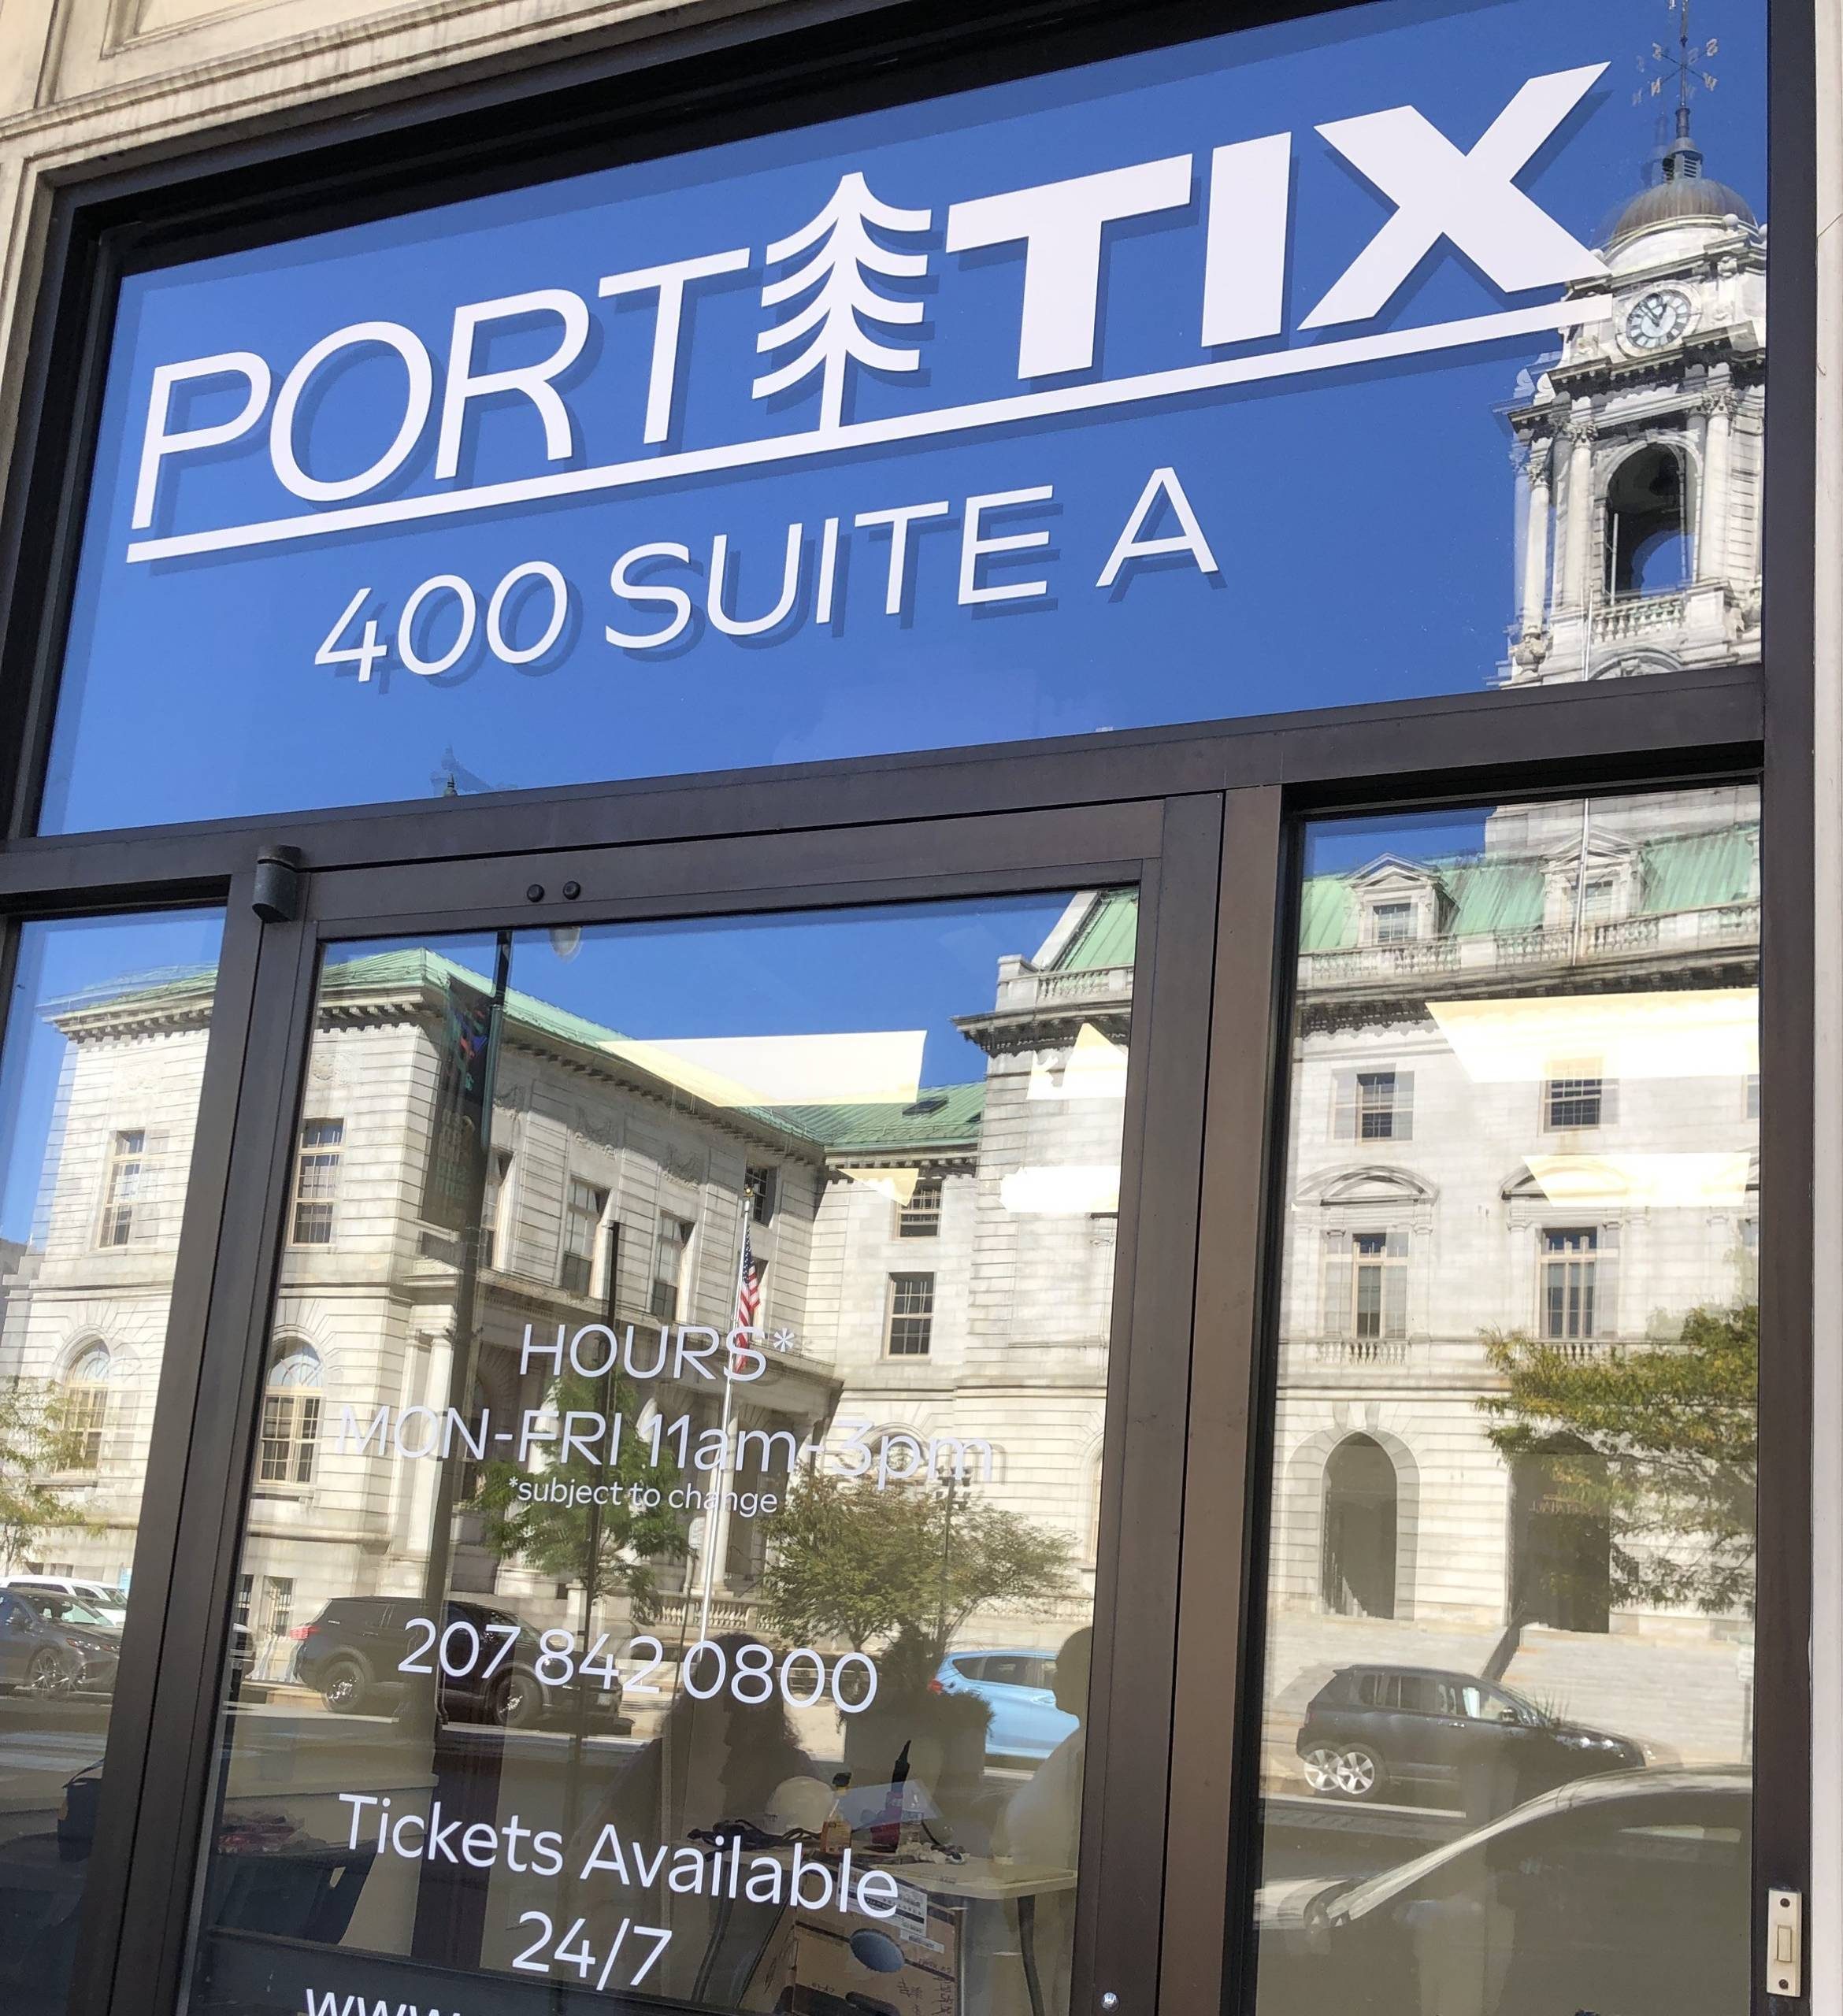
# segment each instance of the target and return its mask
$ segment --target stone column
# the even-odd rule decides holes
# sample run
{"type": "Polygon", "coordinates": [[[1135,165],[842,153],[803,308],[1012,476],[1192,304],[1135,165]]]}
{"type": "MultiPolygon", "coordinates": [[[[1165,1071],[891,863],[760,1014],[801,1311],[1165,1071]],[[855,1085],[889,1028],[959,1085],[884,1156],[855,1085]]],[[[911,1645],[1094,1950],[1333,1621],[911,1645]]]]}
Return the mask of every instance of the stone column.
{"type": "Polygon", "coordinates": [[[1592,563],[1593,519],[1593,446],[1596,432],[1589,398],[1575,398],[1567,426],[1570,449],[1566,509],[1567,534],[1559,603],[1572,609],[1585,609],[1589,598],[1589,576],[1592,563]]]}
{"type": "Polygon", "coordinates": [[[1704,466],[1697,518],[1698,536],[1694,577],[1701,581],[1722,581],[1726,573],[1727,523],[1730,513],[1730,458],[1733,421],[1737,402],[1731,386],[1724,378],[1718,382],[1711,373],[1711,384],[1701,402],[1705,419],[1704,466]]]}
{"type": "Polygon", "coordinates": [[[1526,639],[1540,633],[1544,627],[1548,562],[1548,535],[1551,502],[1551,439],[1546,436],[1531,439],[1522,476],[1526,496],[1521,597],[1521,636],[1526,639]]]}

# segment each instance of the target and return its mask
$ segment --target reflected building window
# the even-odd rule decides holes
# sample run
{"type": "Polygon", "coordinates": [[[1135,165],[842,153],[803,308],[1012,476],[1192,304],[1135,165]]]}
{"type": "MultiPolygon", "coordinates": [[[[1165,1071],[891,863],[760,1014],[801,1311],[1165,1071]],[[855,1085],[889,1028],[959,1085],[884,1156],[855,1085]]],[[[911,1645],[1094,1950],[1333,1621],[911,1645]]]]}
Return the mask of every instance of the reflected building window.
{"type": "Polygon", "coordinates": [[[321,1363],[317,1353],[304,1343],[286,1346],[269,1372],[263,1402],[258,1473],[261,1481],[303,1485],[312,1483],[321,1413],[321,1363]]]}
{"type": "Polygon", "coordinates": [[[291,1630],[294,1605],[295,1581],[293,1577],[266,1577],[264,1586],[263,1630],[269,1638],[284,1638],[291,1630]]]}
{"type": "Polygon", "coordinates": [[[1511,1612],[1519,1621],[1564,1632],[1604,1636],[1611,1629],[1612,1600],[1612,1531],[1604,1503],[1608,1466],[1578,1436],[1560,1435],[1543,1438],[1536,1448],[1515,1458],[1511,1466],[1511,1612]]]}
{"type": "Polygon", "coordinates": [[[1391,1618],[1396,1614],[1397,1488],[1395,1466],[1381,1445],[1369,1435],[1348,1436],[1332,1452],[1326,1468],[1323,1500],[1322,1599],[1325,1610],[1336,1615],[1391,1618]]]}
{"type": "Polygon", "coordinates": [[[1341,1072],[1336,1075],[1333,1137],[1339,1140],[1403,1140],[1412,1139],[1414,1074],[1391,1068],[1341,1072]]]}
{"type": "Polygon", "coordinates": [[[1329,1336],[1372,1342],[1404,1340],[1407,1332],[1407,1289],[1410,1238],[1406,1230],[1334,1231],[1326,1235],[1326,1332],[1329,1336]]]}
{"type": "Polygon", "coordinates": [[[1414,910],[1410,903],[1403,900],[1376,903],[1372,910],[1374,942],[1383,944],[1407,942],[1415,936],[1414,910]]]}
{"type": "Polygon", "coordinates": [[[1546,1228],[1541,1234],[1542,1266],[1541,1334],[1545,1340],[1570,1343],[1592,1340],[1600,1333],[1600,1309],[1596,1306],[1600,1288],[1599,1232],[1594,1228],[1546,1228]]]}
{"type": "Polygon", "coordinates": [[[650,1300],[650,1312],[655,1321],[666,1325],[680,1320],[688,1254],[695,1227],[692,1221],[667,1214],[660,1220],[655,1255],[654,1274],[650,1300]]]}
{"type": "Polygon", "coordinates": [[[291,1243],[302,1246],[328,1245],[332,1242],[335,1212],[343,1157],[343,1121],[334,1118],[310,1118],[302,1122],[297,1161],[295,1203],[291,1228],[291,1243]]]}
{"type": "Polygon", "coordinates": [[[480,1217],[479,1263],[482,1268],[504,1270],[510,1257],[510,1242],[503,1236],[503,1220],[510,1194],[510,1181],[513,1158],[509,1151],[495,1151],[488,1157],[480,1217]]]}
{"type": "MultiPolygon", "coordinates": [[[[598,1232],[607,1202],[607,1191],[574,1178],[570,1182],[565,1221],[559,1282],[566,1293],[586,1297],[594,1292],[598,1232]]],[[[662,1315],[655,1304],[655,1313],[662,1321],[673,1320],[677,1316],[676,1296],[672,1310],[662,1315]]]]}
{"type": "Polygon", "coordinates": [[[1550,1132],[1600,1128],[1612,1120],[1611,1089],[1604,1077],[1582,1067],[1544,1081],[1543,1090],[1543,1127],[1550,1132]]]}
{"type": "Polygon", "coordinates": [[[1583,924],[1596,924],[1610,921],[1618,910],[1619,880],[1611,873],[1589,876],[1582,885],[1578,910],[1583,924]]]}
{"type": "Polygon", "coordinates": [[[921,1357],[930,1354],[934,1309],[936,1277],[931,1273],[904,1273],[891,1275],[886,1336],[886,1355],[892,1357],[921,1357]]]}
{"type": "Polygon", "coordinates": [[[117,1366],[107,1346],[96,1341],[84,1347],[70,1366],[65,1378],[66,1395],[65,1425],[69,1440],[72,1468],[92,1473],[100,1468],[112,1411],[113,1384],[117,1366]]]}
{"type": "Polygon", "coordinates": [[[907,1201],[899,1209],[897,1234],[903,1239],[933,1238],[939,1236],[944,1183],[940,1174],[922,1174],[918,1179],[907,1201]]]}
{"type": "Polygon", "coordinates": [[[106,1248],[127,1246],[135,1235],[137,1212],[146,1203],[148,1173],[147,1139],[145,1129],[119,1130],[113,1135],[98,1239],[98,1245],[106,1248]]]}

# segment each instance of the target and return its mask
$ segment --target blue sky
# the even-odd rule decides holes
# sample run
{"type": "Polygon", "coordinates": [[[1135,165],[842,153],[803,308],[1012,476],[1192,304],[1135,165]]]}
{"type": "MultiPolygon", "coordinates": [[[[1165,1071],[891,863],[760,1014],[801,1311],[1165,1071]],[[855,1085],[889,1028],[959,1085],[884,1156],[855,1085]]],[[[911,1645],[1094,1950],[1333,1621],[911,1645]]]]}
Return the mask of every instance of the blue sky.
{"type": "MultiPolygon", "coordinates": [[[[962,1083],[983,1077],[983,1054],[954,1028],[952,1017],[992,1007],[1000,954],[1035,952],[1065,907],[1062,897],[1030,897],[730,919],[588,928],[572,957],[562,958],[543,929],[516,934],[512,985],[640,1040],[925,1029],[925,1082],[962,1083]]],[[[215,964],[221,928],[215,913],[32,925],[25,927],[0,1070],[0,1239],[28,1237],[54,1122],[59,1069],[68,1046],[46,1017],[46,1004],[133,976],[215,964]]],[[[490,979],[495,962],[493,939],[480,935],[363,943],[332,951],[335,958],[402,944],[425,944],[490,979]]]]}
{"type": "MultiPolygon", "coordinates": [[[[1637,187],[1656,140],[1654,102],[1633,106],[1641,55],[1676,22],[1661,0],[1514,0],[1478,6],[1387,2],[599,173],[130,280],[122,297],[46,806],[50,830],[427,795],[446,749],[491,787],[526,787],[1081,732],[1484,687],[1502,654],[1511,603],[1512,489],[1503,410],[1552,337],[1333,372],[1085,417],[239,553],[128,564],[142,413],[156,364],[248,346],[284,371],[319,335],[365,317],[399,320],[443,355],[455,303],[536,287],[573,287],[595,305],[593,339],[570,392],[580,461],[636,456],[653,317],[643,304],[595,302],[599,275],[747,241],[755,263],[695,298],[674,446],[718,443],[813,425],[810,392],[753,402],[765,244],[815,213],[847,169],[889,202],[930,210],[920,372],[862,376],[849,410],[867,417],[1013,391],[1022,269],[1014,248],[947,255],[940,243],[945,206],[961,198],[1283,131],[1294,136],[1288,337],[1391,211],[1315,132],[1325,121],[1410,103],[1463,148],[1533,73],[1605,61],[1608,72],[1519,180],[1542,206],[1586,241],[1637,187]],[[747,615],[773,604],[791,521],[813,546],[824,517],[933,499],[950,509],[917,532],[911,596],[896,617],[883,611],[888,534],[847,531],[833,623],[814,621],[808,595],[781,630],[758,639],[720,636],[701,617],[667,650],[617,648],[605,627],[656,628],[666,612],[621,604],[607,587],[614,559],[639,543],[682,544],[693,559],[641,568],[703,598],[717,534],[729,540],[730,607],[747,615]],[[569,582],[572,613],[549,654],[517,669],[473,647],[439,677],[313,662],[357,591],[387,642],[417,584],[455,575],[484,602],[509,569],[542,558],[569,582]],[[1174,467],[1222,567],[1211,577],[1182,558],[1132,568],[1111,592],[1093,584],[1151,470],[1174,467]],[[973,610],[955,599],[966,497],[1048,485],[1054,498],[1003,513],[993,530],[1047,532],[1048,547],[988,562],[992,582],[1048,581],[1048,593],[973,610]]],[[[1114,229],[1106,255],[1096,377],[1200,361],[1201,213],[1191,209],[1114,229]]],[[[1726,0],[1698,29],[1720,31],[1720,85],[1696,113],[1709,166],[1765,213],[1763,7],[1726,0]]],[[[310,394],[310,461],[324,476],[369,462],[402,413],[402,365],[380,350],[310,394]]],[[[177,472],[161,495],[156,532],[306,508],[278,487],[260,431],[177,472]]],[[[1513,305],[1450,246],[1432,252],[1378,325],[1410,327],[1513,305]]],[[[541,467],[532,410],[517,399],[484,410],[470,439],[469,471],[482,481],[541,467]]],[[[436,652],[459,621],[454,597],[436,591],[411,643],[436,652]]],[[[555,330],[541,320],[496,339],[491,363],[543,354],[555,330]]],[[[509,619],[515,646],[533,638],[546,610],[529,598],[509,619]]],[[[412,492],[432,486],[426,442],[394,483],[412,492]]],[[[229,386],[201,391],[190,424],[224,417],[229,386]]]]}
{"type": "Polygon", "coordinates": [[[1411,861],[1442,860],[1481,850],[1484,842],[1485,814],[1478,810],[1464,809],[1441,813],[1363,816],[1313,821],[1305,831],[1303,872],[1307,876],[1348,873],[1389,853],[1411,861]]]}
{"type": "Polygon", "coordinates": [[[44,1017],[47,1005],[88,988],[174,967],[216,966],[221,937],[221,917],[217,912],[195,912],[150,917],[32,922],[23,928],[0,1067],[0,1239],[24,1241],[29,1235],[54,1121],[59,1071],[67,1047],[63,1037],[44,1017]]]}
{"type": "MultiPolygon", "coordinates": [[[[747,917],[588,927],[569,956],[561,956],[545,929],[514,934],[513,987],[640,1040],[925,1029],[923,1078],[929,1083],[962,1082],[983,1077],[983,1055],[953,1025],[953,1018],[992,1008],[1000,955],[1035,953],[1066,906],[1063,897],[1029,897],[941,904],[903,905],[747,917]]],[[[422,943],[490,978],[495,958],[490,936],[389,942],[422,943]]],[[[356,953],[380,949],[373,942],[350,948],[356,953]]]]}

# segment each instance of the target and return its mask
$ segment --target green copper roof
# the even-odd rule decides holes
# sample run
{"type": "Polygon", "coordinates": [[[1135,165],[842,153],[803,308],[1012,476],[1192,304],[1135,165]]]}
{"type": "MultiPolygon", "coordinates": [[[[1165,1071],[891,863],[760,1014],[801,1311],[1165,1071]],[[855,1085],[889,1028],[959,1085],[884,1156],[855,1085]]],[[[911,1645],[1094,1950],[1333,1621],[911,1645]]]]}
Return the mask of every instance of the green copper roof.
{"type": "Polygon", "coordinates": [[[769,1117],[824,1143],[833,1152],[936,1150],[966,1147],[977,1140],[986,1088],[981,1080],[966,1084],[922,1089],[914,1102],[818,1103],[770,1109],[769,1117]]]}
{"type": "MultiPolygon", "coordinates": [[[[975,1083],[922,1090],[913,1102],[820,1103],[736,1109],[746,1116],[837,1151],[914,1150],[962,1147],[977,1140],[984,1102],[985,1084],[975,1083]]],[[[415,985],[451,980],[487,993],[491,984],[480,976],[429,951],[413,949],[354,958],[328,969],[328,980],[347,989],[415,985]]],[[[510,1026],[593,1048],[604,1047],[619,1032],[510,989],[506,1006],[510,1026]]]]}
{"type": "Polygon", "coordinates": [[[1085,971],[1132,965],[1135,958],[1138,901],[1137,891],[1129,889],[1103,891],[1089,914],[1051,965],[1051,971],[1085,971]]]}
{"type": "Polygon", "coordinates": [[[1658,914],[1750,901],[1755,827],[1710,832],[1664,843],[1646,850],[1646,910],[1658,914]]]}
{"type": "MultiPolygon", "coordinates": [[[[1638,895],[1634,915],[1654,916],[1719,906],[1750,900],[1753,825],[1670,837],[1646,842],[1639,850],[1638,895]]],[[[1443,936],[1470,937],[1533,928],[1543,921],[1544,893],[1544,863],[1530,857],[1467,858],[1415,863],[1440,885],[1448,907],[1443,936]]],[[[1357,943],[1358,906],[1350,877],[1326,875],[1308,880],[1302,891],[1300,951],[1308,953],[1341,949],[1357,943]]]]}

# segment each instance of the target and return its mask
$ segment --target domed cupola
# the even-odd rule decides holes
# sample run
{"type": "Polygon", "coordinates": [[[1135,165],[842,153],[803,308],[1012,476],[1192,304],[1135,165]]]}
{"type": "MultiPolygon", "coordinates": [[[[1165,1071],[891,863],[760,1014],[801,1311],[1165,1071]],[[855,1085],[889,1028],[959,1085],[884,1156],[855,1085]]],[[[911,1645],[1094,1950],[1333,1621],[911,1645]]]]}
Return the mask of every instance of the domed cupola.
{"type": "Polygon", "coordinates": [[[1602,243],[1608,254],[1616,253],[1640,235],[1659,228],[1698,223],[1722,228],[1731,220],[1746,229],[1757,229],[1757,217],[1745,197],[1730,186],[1704,175],[1703,154],[1689,135],[1689,113],[1685,106],[1678,110],[1676,137],[1659,158],[1657,177],[1625,204],[1603,235],[1602,243]]]}

